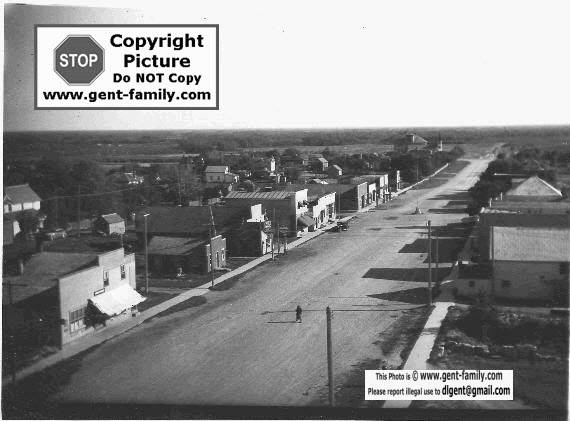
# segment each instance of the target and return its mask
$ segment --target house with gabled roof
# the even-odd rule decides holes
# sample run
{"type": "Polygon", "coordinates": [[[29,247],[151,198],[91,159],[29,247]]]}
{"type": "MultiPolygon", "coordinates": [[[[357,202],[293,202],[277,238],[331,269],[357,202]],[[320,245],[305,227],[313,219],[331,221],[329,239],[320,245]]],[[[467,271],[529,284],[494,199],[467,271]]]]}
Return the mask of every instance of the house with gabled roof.
{"type": "Polygon", "coordinates": [[[95,230],[105,234],[106,235],[116,234],[120,235],[125,234],[125,220],[121,216],[116,213],[109,214],[101,215],[97,218],[96,218],[93,225],[95,230]]]}
{"type": "Polygon", "coordinates": [[[554,201],[562,199],[562,192],[538,176],[532,176],[523,181],[518,183],[504,194],[504,199],[508,201],[554,201]]]}
{"type": "Polygon", "coordinates": [[[4,214],[14,213],[26,210],[39,210],[41,199],[33,189],[27,184],[23,184],[4,187],[4,214]]]}
{"type": "Polygon", "coordinates": [[[407,133],[403,138],[399,138],[394,141],[393,146],[395,152],[405,153],[411,150],[418,150],[428,148],[429,142],[420,136],[414,133],[407,133]]]}
{"type": "Polygon", "coordinates": [[[205,170],[204,175],[204,180],[206,183],[229,184],[237,182],[239,180],[239,176],[235,174],[230,172],[229,166],[219,165],[208,165],[205,170]]]}

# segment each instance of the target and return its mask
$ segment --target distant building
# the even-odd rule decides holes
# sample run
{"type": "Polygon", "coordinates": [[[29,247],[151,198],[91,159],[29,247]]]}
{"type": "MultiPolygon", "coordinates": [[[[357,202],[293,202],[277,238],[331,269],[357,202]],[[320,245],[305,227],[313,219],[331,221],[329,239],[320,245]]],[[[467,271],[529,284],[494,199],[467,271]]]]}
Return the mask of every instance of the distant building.
{"type": "Polygon", "coordinates": [[[391,199],[388,173],[378,173],[376,174],[371,174],[345,178],[340,181],[341,183],[358,184],[365,182],[369,183],[368,190],[367,205],[383,203],[391,199]]]}
{"type": "Polygon", "coordinates": [[[314,221],[314,228],[320,228],[324,226],[328,223],[335,220],[337,216],[336,209],[336,192],[321,193],[314,191],[308,195],[309,207],[309,213],[312,217],[314,221]]]}
{"type": "Polygon", "coordinates": [[[402,187],[401,186],[401,181],[400,170],[391,170],[389,174],[389,184],[390,190],[391,192],[395,192],[399,191],[402,187]]]}
{"type": "Polygon", "coordinates": [[[504,199],[508,201],[554,201],[562,199],[562,192],[537,176],[533,176],[519,183],[504,194],[504,199]]]}
{"type": "Polygon", "coordinates": [[[312,218],[303,216],[308,212],[307,187],[300,187],[290,191],[249,192],[230,192],[225,198],[226,203],[235,206],[241,204],[261,204],[263,210],[269,219],[273,220],[280,226],[286,226],[288,231],[291,235],[300,233],[308,230],[313,223],[312,218]]]}
{"type": "Polygon", "coordinates": [[[135,262],[134,254],[125,255],[123,248],[104,253],[81,253],[43,252],[33,255],[26,263],[21,265],[20,274],[16,276],[6,276],[3,280],[3,304],[6,317],[5,324],[22,347],[29,347],[49,345],[61,347],[107,325],[131,318],[137,304],[144,300],[135,290],[136,285],[135,262]]]}
{"type": "Polygon", "coordinates": [[[357,184],[294,184],[277,187],[282,190],[293,191],[304,188],[308,190],[308,195],[331,193],[336,193],[336,199],[339,211],[360,211],[368,207],[368,184],[365,180],[357,184]]]}
{"type": "Polygon", "coordinates": [[[144,181],[144,177],[136,174],[135,172],[126,172],[122,173],[113,174],[112,178],[113,182],[121,186],[136,186],[142,184],[144,181]]]}
{"type": "Polygon", "coordinates": [[[328,162],[325,158],[321,157],[312,157],[310,160],[311,166],[314,171],[322,172],[326,172],[328,168],[328,162]]]}
{"type": "Polygon", "coordinates": [[[183,271],[198,270],[207,274],[210,270],[209,262],[213,255],[215,270],[226,265],[226,257],[227,251],[225,233],[227,227],[239,222],[247,213],[245,209],[242,214],[235,210],[222,208],[217,206],[165,207],[147,207],[138,214],[136,221],[136,229],[140,242],[144,241],[145,228],[143,215],[147,214],[147,224],[146,228],[151,271],[162,273],[176,273],[178,268],[177,264],[181,261],[187,262],[182,265],[183,271]],[[212,242],[212,250],[210,250],[210,237],[214,238],[221,234],[221,238],[212,242]],[[210,208],[213,216],[214,227],[212,223],[210,208]],[[219,259],[221,266],[216,266],[219,259]]]}
{"type": "MultiPolygon", "coordinates": [[[[5,186],[4,189],[3,246],[11,246],[14,242],[29,243],[23,247],[27,250],[29,245],[35,241],[33,235],[43,228],[46,217],[40,210],[41,199],[31,188],[28,184],[20,184],[22,185],[5,186]],[[29,234],[33,236],[30,238],[23,238],[29,234]]],[[[5,260],[7,255],[11,255],[14,250],[5,250],[5,260]]]]}
{"type": "Polygon", "coordinates": [[[343,174],[342,168],[339,166],[335,164],[332,165],[328,167],[328,174],[330,178],[338,178],[342,176],[343,174]]]}
{"type": "Polygon", "coordinates": [[[116,213],[102,215],[95,219],[94,224],[94,229],[107,235],[116,234],[121,235],[125,233],[125,220],[121,216],[116,213]]]}
{"type": "Polygon", "coordinates": [[[148,245],[149,267],[152,272],[172,274],[176,273],[180,270],[185,273],[197,272],[206,273],[211,272],[211,264],[214,264],[214,270],[218,270],[222,268],[226,265],[226,239],[219,235],[212,237],[211,241],[198,238],[186,237],[153,236],[148,245]],[[210,261],[213,256],[213,262],[210,261]]]}
{"type": "Polygon", "coordinates": [[[4,214],[14,213],[27,210],[39,210],[41,199],[31,188],[28,184],[20,184],[22,185],[6,186],[4,188],[4,214]]]}
{"type": "Polygon", "coordinates": [[[403,138],[399,138],[393,143],[394,151],[402,153],[405,153],[412,150],[417,150],[424,149],[428,146],[429,142],[416,134],[410,133],[403,138]]]}
{"type": "Polygon", "coordinates": [[[205,170],[204,177],[205,182],[210,183],[230,184],[239,181],[239,176],[230,172],[228,166],[207,166],[205,170]]]}

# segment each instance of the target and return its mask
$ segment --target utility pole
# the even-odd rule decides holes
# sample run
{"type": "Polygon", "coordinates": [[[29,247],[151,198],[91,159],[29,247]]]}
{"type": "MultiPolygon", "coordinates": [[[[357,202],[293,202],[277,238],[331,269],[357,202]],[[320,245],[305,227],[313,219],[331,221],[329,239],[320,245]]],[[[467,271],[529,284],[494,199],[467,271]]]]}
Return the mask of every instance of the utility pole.
{"type": "Polygon", "coordinates": [[[437,294],[439,294],[440,288],[440,282],[438,273],[439,265],[439,235],[435,233],[435,276],[434,276],[436,284],[436,290],[437,294]]]}
{"type": "Polygon", "coordinates": [[[148,267],[148,235],[147,218],[150,214],[146,213],[143,215],[144,221],[144,246],[145,268],[145,293],[148,297],[149,291],[148,267]]]}
{"type": "Polygon", "coordinates": [[[418,157],[416,164],[416,182],[419,182],[419,159],[418,157]]]}
{"type": "Polygon", "coordinates": [[[334,400],[334,392],[333,371],[332,348],[332,338],[331,327],[332,313],[331,309],[327,305],[326,312],[326,317],[327,339],[327,354],[328,376],[328,390],[329,404],[332,408],[335,405],[334,400]]]}
{"type": "Polygon", "coordinates": [[[59,226],[59,217],[58,213],[59,213],[58,205],[58,201],[59,201],[57,196],[56,195],[55,202],[55,228],[58,228],[59,226]]]}
{"type": "MultiPolygon", "coordinates": [[[[272,258],[272,262],[274,259],[274,242],[275,238],[274,231],[273,229],[272,236],[271,248],[272,258]]],[[[273,219],[272,224],[275,228],[276,225],[275,216],[275,208],[273,208],[273,219]]]]}
{"type": "Polygon", "coordinates": [[[491,285],[492,297],[494,300],[495,294],[495,288],[496,290],[495,283],[496,283],[494,267],[495,263],[494,250],[494,226],[490,226],[490,235],[491,239],[490,244],[491,269],[491,285]]]}
{"type": "Polygon", "coordinates": [[[432,257],[431,248],[431,220],[428,220],[427,224],[428,232],[428,275],[428,304],[431,308],[432,304],[432,299],[431,286],[432,282],[431,275],[432,257]]]}
{"type": "Polygon", "coordinates": [[[275,220],[275,226],[277,229],[277,255],[278,257],[280,252],[281,254],[281,241],[279,238],[279,234],[280,228],[279,230],[279,225],[277,222],[277,220],[275,220]]]}
{"type": "Polygon", "coordinates": [[[81,231],[80,210],[80,185],[78,185],[77,207],[77,231],[77,235],[79,239],[81,231]]]}
{"type": "Polygon", "coordinates": [[[211,206],[209,206],[210,218],[211,223],[210,228],[210,264],[211,282],[211,286],[213,289],[215,280],[214,267],[213,246],[213,236],[216,236],[216,232],[215,227],[213,215],[211,206]]]}
{"type": "Polygon", "coordinates": [[[181,206],[182,206],[181,197],[181,187],[180,172],[178,168],[179,167],[176,167],[178,184],[178,205],[181,206]]]}

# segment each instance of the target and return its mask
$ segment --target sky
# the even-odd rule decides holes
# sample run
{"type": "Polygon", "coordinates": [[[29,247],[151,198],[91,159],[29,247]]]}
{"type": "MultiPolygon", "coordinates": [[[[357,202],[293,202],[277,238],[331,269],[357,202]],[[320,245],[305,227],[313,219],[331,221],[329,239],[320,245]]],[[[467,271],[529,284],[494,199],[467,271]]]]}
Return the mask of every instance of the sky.
{"type": "Polygon", "coordinates": [[[570,124],[570,56],[568,52],[570,3],[566,1],[408,0],[380,1],[277,1],[76,1],[60,1],[61,7],[38,1],[30,5],[4,5],[4,130],[56,130],[310,128],[545,125],[570,124]],[[40,23],[160,24],[187,23],[214,23],[220,25],[220,109],[188,111],[139,111],[119,110],[53,111],[33,109],[34,49],[33,25],[40,23]]]}

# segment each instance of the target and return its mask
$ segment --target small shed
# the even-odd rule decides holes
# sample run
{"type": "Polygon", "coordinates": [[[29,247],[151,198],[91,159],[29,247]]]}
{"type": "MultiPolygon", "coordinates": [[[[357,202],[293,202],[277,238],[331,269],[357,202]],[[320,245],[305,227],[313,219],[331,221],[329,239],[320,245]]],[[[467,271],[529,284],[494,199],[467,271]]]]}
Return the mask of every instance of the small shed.
{"type": "Polygon", "coordinates": [[[117,234],[121,235],[125,233],[125,221],[121,216],[116,213],[112,213],[110,214],[102,215],[95,220],[94,225],[94,230],[102,232],[106,234],[106,235],[117,234]]]}

